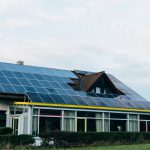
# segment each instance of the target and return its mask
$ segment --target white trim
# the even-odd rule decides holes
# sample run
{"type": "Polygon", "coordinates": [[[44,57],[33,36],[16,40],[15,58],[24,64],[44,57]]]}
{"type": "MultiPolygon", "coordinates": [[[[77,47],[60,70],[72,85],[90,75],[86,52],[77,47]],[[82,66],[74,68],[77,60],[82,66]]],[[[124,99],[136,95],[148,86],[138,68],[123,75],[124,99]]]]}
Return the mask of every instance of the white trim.
{"type": "Polygon", "coordinates": [[[146,132],[148,132],[148,121],[146,121],[146,132]]]}
{"type": "Polygon", "coordinates": [[[79,111],[94,112],[100,112],[113,113],[117,113],[121,114],[119,113],[124,114],[139,114],[150,115],[150,113],[136,112],[122,111],[116,111],[102,110],[87,109],[82,109],[74,108],[76,109],[67,108],[63,108],[49,107],[43,107],[33,106],[33,108],[38,109],[45,109],[60,110],[64,110],[75,111],[79,111]]]}
{"type": "Polygon", "coordinates": [[[102,131],[105,132],[104,123],[104,111],[102,114],[102,131]]]}
{"type": "Polygon", "coordinates": [[[61,120],[61,131],[64,131],[64,110],[62,110],[61,115],[62,113],[61,120]]]}
{"type": "Polygon", "coordinates": [[[138,113],[138,132],[140,132],[140,115],[138,113]]]}
{"type": "Polygon", "coordinates": [[[29,106],[28,113],[28,134],[32,134],[32,123],[33,111],[32,106],[29,106]]]}
{"type": "Polygon", "coordinates": [[[77,111],[75,111],[75,132],[77,132],[77,111]]]}

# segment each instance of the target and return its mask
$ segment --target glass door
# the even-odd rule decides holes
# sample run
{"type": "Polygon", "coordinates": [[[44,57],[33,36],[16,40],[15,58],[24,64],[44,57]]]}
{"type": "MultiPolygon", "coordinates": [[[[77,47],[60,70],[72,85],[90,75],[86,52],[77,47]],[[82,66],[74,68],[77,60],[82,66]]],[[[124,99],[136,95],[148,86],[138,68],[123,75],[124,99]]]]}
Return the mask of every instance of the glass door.
{"type": "Polygon", "coordinates": [[[86,132],[86,119],[77,119],[77,131],[80,132],[86,132]]]}
{"type": "Polygon", "coordinates": [[[150,132],[150,121],[147,121],[147,132],[150,132]]]}
{"type": "Polygon", "coordinates": [[[14,117],[16,118],[12,118],[12,123],[13,133],[14,135],[18,135],[18,124],[19,120],[18,117],[14,117]]]}

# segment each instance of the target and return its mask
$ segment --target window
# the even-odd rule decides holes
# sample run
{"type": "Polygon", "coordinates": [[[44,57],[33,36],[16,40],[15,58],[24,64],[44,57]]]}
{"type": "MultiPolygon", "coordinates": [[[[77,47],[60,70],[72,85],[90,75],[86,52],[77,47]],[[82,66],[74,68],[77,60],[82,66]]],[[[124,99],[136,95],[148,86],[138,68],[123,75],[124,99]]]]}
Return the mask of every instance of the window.
{"type": "Polygon", "coordinates": [[[102,116],[103,118],[102,113],[96,113],[95,117],[96,115],[96,132],[103,132],[103,121],[102,116]]]}
{"type": "Polygon", "coordinates": [[[64,131],[73,132],[75,132],[75,112],[73,111],[64,111],[64,131]]]}
{"type": "Polygon", "coordinates": [[[138,132],[138,115],[134,114],[130,114],[129,117],[129,131],[132,132],[138,132]]]}
{"type": "Polygon", "coordinates": [[[100,87],[96,87],[96,93],[99,94],[101,93],[101,91],[100,87]]]}

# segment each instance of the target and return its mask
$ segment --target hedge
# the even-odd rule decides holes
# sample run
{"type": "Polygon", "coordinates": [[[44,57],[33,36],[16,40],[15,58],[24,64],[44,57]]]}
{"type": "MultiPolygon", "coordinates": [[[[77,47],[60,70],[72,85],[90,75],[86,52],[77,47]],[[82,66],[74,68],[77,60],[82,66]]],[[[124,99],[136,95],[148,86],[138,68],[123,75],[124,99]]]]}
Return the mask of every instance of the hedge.
{"type": "Polygon", "coordinates": [[[32,144],[36,141],[31,137],[33,136],[30,135],[0,135],[0,145],[8,145],[8,144],[12,146],[22,146],[32,144]]]}
{"type": "Polygon", "coordinates": [[[0,135],[7,135],[12,134],[13,130],[12,128],[6,127],[0,127],[0,135]]]}
{"type": "Polygon", "coordinates": [[[149,143],[150,141],[150,133],[140,132],[108,132],[90,133],[72,132],[48,132],[50,133],[45,133],[40,135],[40,136],[43,140],[43,146],[52,146],[59,148],[72,147],[79,147],[94,146],[109,145],[128,144],[134,144],[145,143],[149,143]],[[54,143],[52,144],[50,145],[50,143],[54,143]]]}

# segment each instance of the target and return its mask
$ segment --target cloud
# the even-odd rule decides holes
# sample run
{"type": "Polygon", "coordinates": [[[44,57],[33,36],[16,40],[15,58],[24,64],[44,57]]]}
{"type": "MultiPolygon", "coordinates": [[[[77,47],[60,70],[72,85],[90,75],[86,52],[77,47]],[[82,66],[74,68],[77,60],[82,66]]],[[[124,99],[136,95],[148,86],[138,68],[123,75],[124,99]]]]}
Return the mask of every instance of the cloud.
{"type": "Polygon", "coordinates": [[[31,6],[33,4],[34,0],[0,0],[0,12],[5,12],[9,11],[13,9],[19,9],[20,10],[26,8],[27,6],[31,6]]]}
{"type": "Polygon", "coordinates": [[[38,21],[26,19],[27,18],[13,18],[6,20],[0,24],[0,28],[7,28],[11,29],[11,28],[26,27],[32,27],[36,26],[40,24],[38,21]]]}
{"type": "Polygon", "coordinates": [[[149,41],[150,35],[150,28],[149,30],[150,20],[148,15],[150,11],[149,7],[150,3],[148,0],[89,0],[65,0],[49,1],[45,0],[41,1],[37,0],[0,0],[0,15],[1,13],[0,22],[0,49],[1,55],[0,57],[1,61],[14,62],[18,60],[24,60],[26,64],[53,67],[57,68],[76,69],[91,70],[98,71],[105,70],[109,73],[113,74],[148,97],[147,93],[140,89],[148,90],[150,81],[150,58],[149,60],[150,52],[150,45],[149,41]]]}

